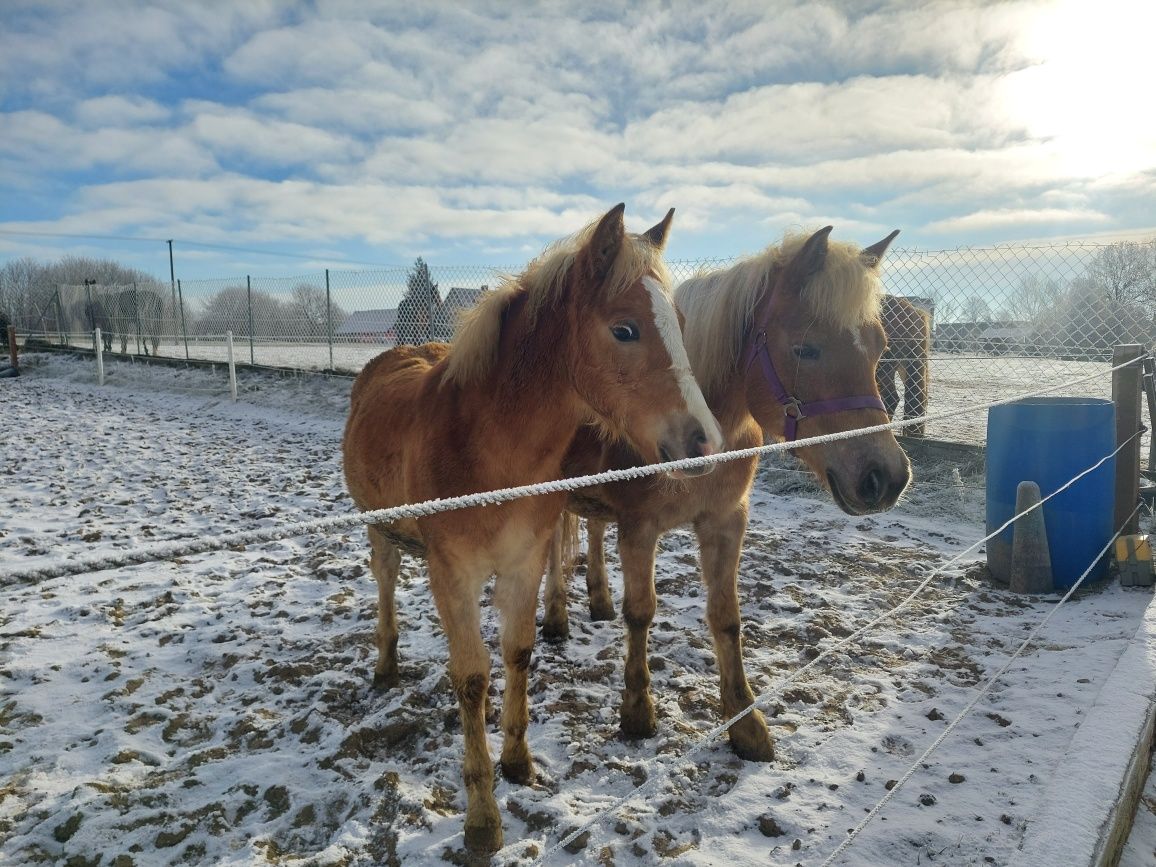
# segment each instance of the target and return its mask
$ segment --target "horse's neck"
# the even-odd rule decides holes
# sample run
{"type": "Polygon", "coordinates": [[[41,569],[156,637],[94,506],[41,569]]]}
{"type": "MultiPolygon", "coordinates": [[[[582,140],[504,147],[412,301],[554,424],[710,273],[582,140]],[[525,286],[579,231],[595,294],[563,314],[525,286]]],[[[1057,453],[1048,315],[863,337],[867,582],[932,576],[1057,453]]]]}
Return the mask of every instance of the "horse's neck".
{"type": "Polygon", "coordinates": [[[708,397],[708,405],[718,421],[728,447],[745,447],[750,444],[746,441],[761,442],[761,433],[750,403],[744,358],[740,358],[739,368],[733,377],[726,382],[717,394],[708,397]]]}
{"type": "Polygon", "coordinates": [[[502,449],[517,453],[517,461],[510,464],[529,469],[529,463],[536,464],[530,475],[557,476],[568,445],[584,419],[585,407],[574,389],[567,367],[565,348],[568,338],[561,324],[566,316],[561,310],[556,317],[544,314],[531,324],[523,302],[515,301],[505,316],[495,363],[483,387],[463,390],[463,400],[471,403],[470,414],[476,424],[486,431],[488,442],[500,443],[502,449]]]}

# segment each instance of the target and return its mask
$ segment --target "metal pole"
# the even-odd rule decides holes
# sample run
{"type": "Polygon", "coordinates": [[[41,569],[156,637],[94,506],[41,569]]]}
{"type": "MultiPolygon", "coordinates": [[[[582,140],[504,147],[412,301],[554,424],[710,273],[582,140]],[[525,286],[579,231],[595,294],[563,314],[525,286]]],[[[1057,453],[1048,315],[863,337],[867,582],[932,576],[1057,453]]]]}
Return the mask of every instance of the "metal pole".
{"type": "Polygon", "coordinates": [[[187,361],[190,357],[188,343],[188,338],[183,300],[183,294],[180,280],[177,281],[178,299],[180,314],[181,326],[185,349],[186,357],[187,361]]]}
{"type": "Polygon", "coordinates": [[[329,268],[325,269],[326,293],[326,307],[327,329],[327,335],[329,351],[329,369],[334,371],[334,339],[330,285],[330,279],[329,268]]]}
{"type": "Polygon", "coordinates": [[[253,315],[251,285],[251,277],[247,274],[247,295],[248,321],[250,356],[251,364],[255,365],[253,315]]]}
{"type": "Polygon", "coordinates": [[[167,242],[168,246],[169,259],[170,263],[170,278],[172,294],[172,309],[175,315],[177,309],[178,303],[177,287],[176,286],[173,253],[173,242],[170,238],[167,242]]]}
{"type": "Polygon", "coordinates": [[[227,343],[227,352],[230,393],[233,401],[237,401],[237,387],[236,372],[234,356],[234,351],[233,334],[231,330],[226,331],[227,343]]]}
{"type": "Polygon", "coordinates": [[[63,332],[63,314],[60,293],[60,288],[58,284],[55,293],[56,322],[58,335],[58,344],[62,346],[67,344],[63,332]]]}
{"type": "MultiPolygon", "coordinates": [[[[1136,361],[1113,372],[1112,398],[1116,409],[1116,441],[1118,446],[1140,431],[1142,357],[1145,352],[1139,343],[1115,346],[1113,353],[1113,367],[1136,361]]],[[[1140,439],[1136,438],[1116,456],[1115,500],[1114,526],[1124,535],[1136,534],[1139,528],[1136,506],[1139,501],[1140,439]]]]}
{"type": "Polygon", "coordinates": [[[134,317],[136,329],[136,354],[140,355],[142,351],[142,327],[140,311],[139,296],[136,282],[132,283],[132,295],[134,311],[134,317]]]}
{"type": "Polygon", "coordinates": [[[95,354],[98,384],[103,386],[105,377],[103,357],[102,333],[99,326],[94,329],[94,350],[95,354]]]}
{"type": "MultiPolygon", "coordinates": [[[[98,344],[100,340],[100,332],[96,324],[95,310],[93,305],[92,290],[92,286],[96,281],[85,278],[84,283],[86,290],[87,305],[86,310],[88,314],[89,322],[90,327],[96,327],[96,339],[98,344]]],[[[94,351],[96,346],[94,343],[94,351]]]]}

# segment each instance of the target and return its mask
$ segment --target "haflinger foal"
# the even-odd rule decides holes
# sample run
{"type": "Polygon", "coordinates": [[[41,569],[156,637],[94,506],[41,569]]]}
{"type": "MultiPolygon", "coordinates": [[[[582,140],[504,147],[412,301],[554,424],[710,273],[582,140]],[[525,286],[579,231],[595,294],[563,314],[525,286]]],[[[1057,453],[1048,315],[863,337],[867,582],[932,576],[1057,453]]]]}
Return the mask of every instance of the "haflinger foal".
{"type": "MultiPolygon", "coordinates": [[[[366,510],[559,479],[564,457],[578,430],[588,424],[605,436],[628,443],[643,462],[707,455],[722,448],[721,431],[692,375],[662,255],[673,212],[643,235],[625,233],[621,204],[574,237],[557,243],[482,301],[462,323],[453,343],[395,348],[375,358],[356,379],[343,445],[346,484],[357,506],[366,510]]],[[[450,678],[458,699],[465,744],[463,775],[468,798],[464,832],[466,847],[475,852],[495,852],[503,843],[502,823],[493,791],[493,769],[486,742],[484,708],[492,660],[480,634],[480,593],[489,576],[496,575],[493,599],[501,615],[501,652],[507,678],[500,724],[504,737],[500,763],[506,779],[528,784],[534,773],[527,741],[527,680],[534,640],[537,596],[555,525],[567,499],[559,493],[369,527],[371,567],[379,588],[377,685],[392,686],[398,682],[395,588],[403,549],[425,553],[431,589],[448,644],[450,678]]]]}
{"type": "MultiPolygon", "coordinates": [[[[679,286],[675,300],[685,317],[684,338],[694,372],[730,448],[738,449],[886,423],[888,418],[873,375],[885,343],[880,320],[881,283],[877,266],[896,232],[869,248],[829,241],[829,227],[809,235],[796,235],[733,267],[692,278],[679,286]]],[[[748,498],[758,462],[753,458],[719,463],[712,474],[679,483],[647,478],[581,489],[571,494],[553,551],[546,589],[545,636],[559,638],[568,634],[564,553],[576,547],[577,515],[588,518],[587,584],[592,619],[610,619],[615,615],[602,557],[605,524],[615,522],[624,584],[623,617],[628,631],[620,728],[627,737],[650,737],[658,730],[647,656],[648,632],[657,607],[654,570],[658,537],[677,526],[692,525],[699,543],[701,572],[707,591],[707,622],[712,633],[720,676],[722,714],[728,719],[754,702],[742,662],[737,573],[748,517],[748,498]]],[[[891,508],[910,480],[910,463],[890,431],[796,449],[845,512],[857,515],[891,508]]],[[[566,460],[567,473],[578,475],[639,464],[642,458],[626,441],[607,442],[591,428],[578,436],[566,460]]],[[[774,747],[763,716],[755,709],[728,730],[733,750],[745,759],[771,761],[774,747]]]]}

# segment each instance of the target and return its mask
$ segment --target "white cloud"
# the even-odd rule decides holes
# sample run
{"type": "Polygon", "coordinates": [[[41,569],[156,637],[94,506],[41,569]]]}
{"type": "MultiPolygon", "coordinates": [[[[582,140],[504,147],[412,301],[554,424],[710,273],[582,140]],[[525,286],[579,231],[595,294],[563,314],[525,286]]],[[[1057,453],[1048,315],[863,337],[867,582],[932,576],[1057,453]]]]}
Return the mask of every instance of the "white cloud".
{"type": "Polygon", "coordinates": [[[135,96],[110,95],[88,99],[78,103],[74,109],[74,116],[79,123],[88,128],[115,127],[138,124],[146,124],[167,120],[171,115],[170,109],[153,100],[135,96]]]}
{"type": "Polygon", "coordinates": [[[1025,228],[1068,223],[1103,223],[1111,221],[1109,216],[1094,210],[1082,209],[1038,208],[1034,209],[995,209],[975,212],[934,222],[924,227],[927,232],[946,234],[998,228],[1025,228]]]}
{"type": "Polygon", "coordinates": [[[316,162],[344,162],[355,155],[359,147],[352,138],[310,126],[260,117],[246,110],[230,108],[213,103],[196,102],[185,104],[184,111],[189,117],[188,134],[208,147],[223,160],[230,157],[241,157],[260,167],[292,165],[306,166],[316,162]]]}

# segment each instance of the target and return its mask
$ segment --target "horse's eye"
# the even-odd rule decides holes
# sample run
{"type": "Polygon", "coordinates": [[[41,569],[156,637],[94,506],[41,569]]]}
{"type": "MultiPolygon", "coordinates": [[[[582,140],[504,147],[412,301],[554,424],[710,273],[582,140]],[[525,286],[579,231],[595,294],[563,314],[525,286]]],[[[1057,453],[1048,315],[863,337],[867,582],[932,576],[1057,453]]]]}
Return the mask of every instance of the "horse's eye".
{"type": "Polygon", "coordinates": [[[640,331],[637,324],[628,321],[615,324],[611,328],[612,333],[617,341],[624,342],[637,341],[640,337],[640,331]]]}
{"type": "Polygon", "coordinates": [[[798,359],[811,361],[819,359],[821,353],[817,347],[810,345],[805,344],[792,347],[792,352],[798,359]]]}

